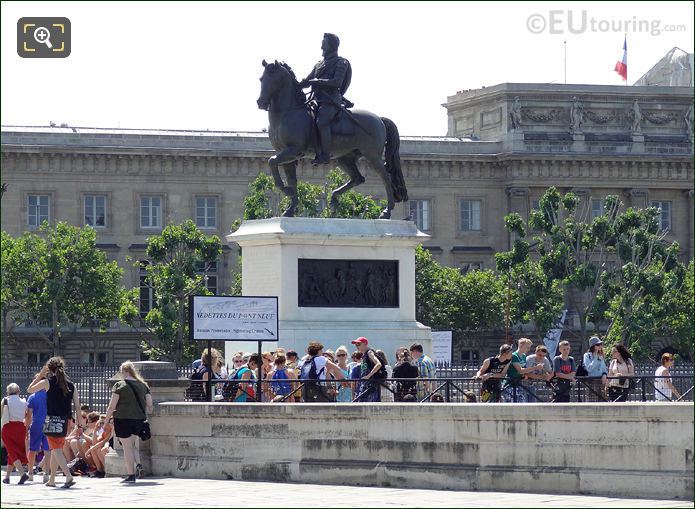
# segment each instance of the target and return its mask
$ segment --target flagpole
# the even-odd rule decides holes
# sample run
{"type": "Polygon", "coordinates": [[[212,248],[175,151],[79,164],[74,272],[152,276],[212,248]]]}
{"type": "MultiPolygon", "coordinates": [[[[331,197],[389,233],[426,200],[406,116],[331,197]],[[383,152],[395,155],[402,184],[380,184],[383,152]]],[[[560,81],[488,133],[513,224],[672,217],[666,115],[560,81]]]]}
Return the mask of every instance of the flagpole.
{"type": "MultiPolygon", "coordinates": [[[[627,74],[627,67],[626,70],[625,75],[626,73],[624,85],[626,86],[628,85],[627,74]]],[[[626,39],[627,35],[625,32],[625,48],[626,46],[626,39]]]]}
{"type": "Polygon", "coordinates": [[[567,40],[563,41],[564,53],[564,83],[567,84],[567,48],[566,41],[567,40]]]}

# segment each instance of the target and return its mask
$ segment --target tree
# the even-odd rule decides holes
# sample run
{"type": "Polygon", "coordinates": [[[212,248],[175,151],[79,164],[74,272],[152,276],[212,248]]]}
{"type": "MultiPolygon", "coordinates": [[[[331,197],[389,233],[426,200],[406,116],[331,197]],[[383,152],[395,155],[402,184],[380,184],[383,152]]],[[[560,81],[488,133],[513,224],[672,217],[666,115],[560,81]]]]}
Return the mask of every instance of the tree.
{"type": "MultiPolygon", "coordinates": [[[[386,200],[375,201],[373,197],[350,190],[340,196],[335,214],[325,205],[332,191],[347,182],[346,177],[338,168],[328,172],[326,185],[324,187],[306,182],[298,182],[297,195],[299,203],[295,213],[299,216],[308,217],[331,217],[373,219],[378,218],[386,204],[386,200]]],[[[244,207],[243,220],[262,219],[273,217],[279,215],[279,211],[286,209],[289,205],[289,198],[280,196],[280,192],[275,188],[273,180],[268,174],[261,172],[249,185],[249,192],[244,199],[244,207]]],[[[242,223],[240,218],[232,224],[232,231],[236,231],[242,223]]]]}
{"type": "Polygon", "coordinates": [[[416,270],[416,316],[417,320],[435,329],[452,331],[457,338],[472,338],[478,336],[483,332],[499,329],[503,323],[503,313],[505,302],[505,283],[503,278],[488,270],[476,270],[463,274],[456,268],[443,266],[433,259],[431,253],[419,245],[415,251],[416,270]]]}
{"type": "MultiPolygon", "coordinates": [[[[659,230],[656,209],[639,210],[631,208],[621,212],[623,205],[617,196],[610,195],[603,200],[603,214],[590,218],[589,203],[580,206],[580,199],[573,193],[561,194],[552,186],[541,198],[539,209],[531,212],[528,224],[517,214],[510,214],[505,219],[506,228],[515,236],[514,247],[510,252],[497,255],[498,270],[509,271],[529,263],[536,263],[547,279],[540,275],[541,292],[537,299],[519,300],[528,316],[534,319],[538,310],[548,311],[555,300],[556,283],[561,283],[570,306],[578,314],[582,340],[588,341],[589,322],[597,332],[600,322],[610,318],[608,337],[614,341],[619,338],[639,356],[647,351],[660,321],[652,311],[654,299],[674,291],[682,284],[684,268],[677,260],[678,243],[666,244],[665,233],[659,230]],[[528,231],[536,231],[531,244],[525,239],[528,231]],[[649,316],[649,325],[638,323],[649,316]],[[636,306],[650,306],[651,311],[644,307],[638,310],[636,306]]],[[[538,271],[529,266],[530,273],[538,275],[538,271]]],[[[528,280],[529,275],[521,273],[520,278],[528,280]]]]}
{"type": "MultiPolygon", "coordinates": [[[[213,263],[217,262],[222,250],[219,237],[205,235],[198,229],[193,221],[189,220],[179,225],[167,225],[161,234],[148,238],[146,254],[149,261],[146,265],[147,281],[154,291],[156,303],[144,318],[144,325],[157,339],[156,345],[146,340],[143,345],[146,354],[155,359],[166,359],[180,363],[194,358],[194,346],[188,342],[188,297],[195,294],[206,295],[210,294],[205,285],[205,281],[213,263]]],[[[137,328],[140,321],[137,299],[134,294],[128,304],[121,309],[121,316],[124,321],[137,328]]]]}
{"type": "Polygon", "coordinates": [[[679,247],[676,242],[669,244],[663,242],[667,232],[661,231],[659,225],[659,211],[654,208],[639,210],[629,208],[617,218],[614,231],[615,250],[620,261],[620,269],[604,272],[601,278],[602,286],[597,300],[601,310],[610,321],[606,336],[610,343],[622,342],[638,357],[646,356],[650,351],[652,342],[659,334],[668,334],[667,327],[674,308],[663,304],[675,304],[686,282],[686,269],[678,260],[679,247]]]}
{"type": "Polygon", "coordinates": [[[54,355],[61,354],[61,331],[69,324],[79,327],[89,326],[93,332],[96,326],[103,330],[103,324],[117,317],[125,292],[121,285],[122,270],[115,261],[109,262],[104,252],[96,247],[96,232],[90,227],[81,228],[61,222],[52,227],[45,223],[40,227],[40,234],[26,233],[17,239],[2,231],[2,290],[3,326],[8,333],[9,318],[16,325],[27,324],[33,327],[52,350],[54,355]],[[47,334],[40,325],[47,322],[51,332],[47,334]]]}
{"type": "Polygon", "coordinates": [[[505,226],[508,231],[517,237],[512,250],[508,252],[502,252],[495,255],[497,271],[505,275],[510,309],[506,314],[507,328],[513,323],[531,323],[534,327],[535,338],[540,341],[551,327],[555,324],[563,309],[563,288],[560,280],[554,278],[544,270],[540,262],[533,259],[529,256],[530,247],[526,239],[526,230],[522,218],[515,212],[505,217],[505,226]]]}

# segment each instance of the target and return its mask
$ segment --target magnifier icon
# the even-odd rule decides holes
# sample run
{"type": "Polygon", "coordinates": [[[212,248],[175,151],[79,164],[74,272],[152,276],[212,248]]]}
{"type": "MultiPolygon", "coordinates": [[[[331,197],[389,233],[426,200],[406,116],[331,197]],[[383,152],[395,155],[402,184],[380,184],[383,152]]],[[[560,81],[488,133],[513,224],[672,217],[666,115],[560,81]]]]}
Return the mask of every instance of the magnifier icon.
{"type": "Polygon", "coordinates": [[[53,47],[50,41],[50,32],[47,28],[43,27],[37,27],[34,32],[34,39],[40,44],[45,44],[50,49],[53,47]]]}

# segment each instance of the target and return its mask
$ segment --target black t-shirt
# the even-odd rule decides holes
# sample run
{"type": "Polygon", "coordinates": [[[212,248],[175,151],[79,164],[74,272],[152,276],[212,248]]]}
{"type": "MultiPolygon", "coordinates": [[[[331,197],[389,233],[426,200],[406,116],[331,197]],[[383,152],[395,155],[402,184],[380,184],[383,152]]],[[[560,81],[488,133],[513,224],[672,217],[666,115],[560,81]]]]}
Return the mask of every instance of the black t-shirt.
{"type": "MultiPolygon", "coordinates": [[[[399,379],[400,378],[409,378],[416,379],[419,375],[419,371],[417,367],[406,361],[400,361],[393,369],[393,378],[399,379]]],[[[411,382],[409,381],[399,381],[397,384],[397,393],[402,396],[406,394],[416,394],[415,381],[411,382]]]]}
{"type": "MultiPolygon", "coordinates": [[[[504,362],[500,361],[498,357],[489,357],[489,365],[487,369],[483,374],[491,373],[494,374],[498,374],[502,372],[507,364],[512,360],[510,359],[504,362]]],[[[485,390],[496,392],[500,392],[500,385],[501,379],[497,378],[492,379],[488,379],[483,382],[482,387],[485,390]]]]}
{"type": "Polygon", "coordinates": [[[72,413],[72,403],[75,386],[71,381],[67,381],[68,393],[64,394],[55,376],[48,377],[49,384],[49,388],[47,392],[47,397],[46,401],[47,407],[47,415],[54,416],[70,416],[72,413]]]}

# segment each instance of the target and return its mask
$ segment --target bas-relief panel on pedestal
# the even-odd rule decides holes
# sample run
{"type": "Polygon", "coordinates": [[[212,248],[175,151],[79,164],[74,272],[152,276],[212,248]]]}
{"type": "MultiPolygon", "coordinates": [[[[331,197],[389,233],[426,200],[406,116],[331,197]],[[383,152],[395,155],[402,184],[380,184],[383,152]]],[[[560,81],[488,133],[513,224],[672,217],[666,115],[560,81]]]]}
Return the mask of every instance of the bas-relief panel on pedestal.
{"type": "Polygon", "coordinates": [[[322,259],[298,259],[298,307],[345,307],[368,308],[399,308],[398,261],[384,260],[344,260],[322,259]]]}

